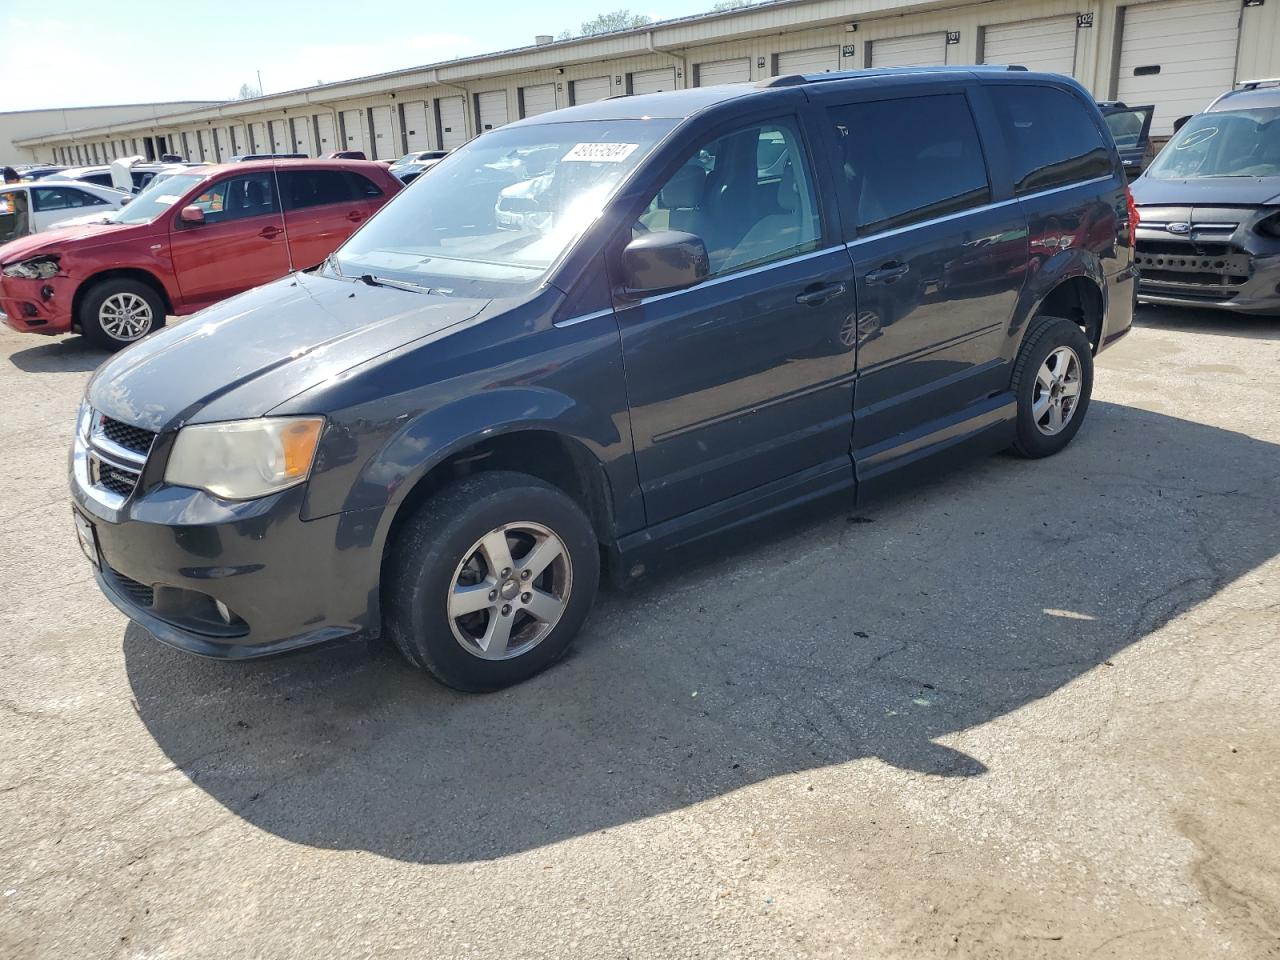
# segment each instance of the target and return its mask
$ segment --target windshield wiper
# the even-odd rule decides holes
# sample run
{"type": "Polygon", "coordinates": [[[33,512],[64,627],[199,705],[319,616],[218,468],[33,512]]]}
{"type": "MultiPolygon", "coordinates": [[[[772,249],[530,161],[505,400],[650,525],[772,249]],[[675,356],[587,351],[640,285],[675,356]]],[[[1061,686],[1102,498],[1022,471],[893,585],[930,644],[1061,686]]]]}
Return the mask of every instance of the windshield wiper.
{"type": "Polygon", "coordinates": [[[377,277],[371,274],[361,274],[358,279],[369,286],[383,286],[418,293],[430,293],[432,288],[406,281],[377,277]]]}

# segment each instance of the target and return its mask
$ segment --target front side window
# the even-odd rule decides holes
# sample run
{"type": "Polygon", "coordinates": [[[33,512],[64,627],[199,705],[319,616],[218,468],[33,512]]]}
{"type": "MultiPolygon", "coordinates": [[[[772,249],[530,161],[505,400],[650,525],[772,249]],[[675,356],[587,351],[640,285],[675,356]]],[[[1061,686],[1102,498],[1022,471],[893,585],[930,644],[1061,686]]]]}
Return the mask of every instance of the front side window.
{"type": "Polygon", "coordinates": [[[991,195],[982,147],[966,96],[959,93],[844,104],[827,110],[838,142],[840,202],[845,209],[853,212],[858,234],[869,234],[947,215],[990,202],[991,195]]]}
{"type": "Polygon", "coordinates": [[[32,189],[32,205],[36,212],[54,211],[77,207],[81,205],[79,198],[84,195],[81,191],[70,188],[38,187],[32,189]]]}
{"type": "Polygon", "coordinates": [[[783,120],[757,124],[732,132],[698,149],[660,188],[636,223],[633,234],[670,230],[693,233],[702,239],[707,249],[711,276],[760,265],[815,249],[821,238],[820,218],[809,163],[794,122],[783,120]]]}
{"type": "Polygon", "coordinates": [[[1110,174],[1113,170],[1112,154],[1086,105],[1065,91],[1056,88],[1021,84],[992,84],[986,89],[995,107],[1010,156],[1016,193],[1022,194],[1071,184],[1110,174]]]}
{"type": "Polygon", "coordinates": [[[274,177],[269,171],[230,178],[209,186],[206,190],[187,202],[204,210],[206,223],[214,224],[279,212],[275,189],[274,177]]]}
{"type": "Polygon", "coordinates": [[[1148,169],[1147,176],[1156,179],[1170,179],[1224,177],[1280,177],[1280,106],[1246,110],[1214,112],[1196,115],[1179,130],[1148,169]]]}
{"type": "Polygon", "coordinates": [[[337,251],[327,267],[346,277],[367,275],[416,284],[447,294],[486,297],[516,295],[539,283],[551,267],[601,214],[621,183],[671,130],[677,121],[652,119],[547,123],[498,129],[473,140],[441,162],[432,173],[392,199],[381,212],[337,251]]]}

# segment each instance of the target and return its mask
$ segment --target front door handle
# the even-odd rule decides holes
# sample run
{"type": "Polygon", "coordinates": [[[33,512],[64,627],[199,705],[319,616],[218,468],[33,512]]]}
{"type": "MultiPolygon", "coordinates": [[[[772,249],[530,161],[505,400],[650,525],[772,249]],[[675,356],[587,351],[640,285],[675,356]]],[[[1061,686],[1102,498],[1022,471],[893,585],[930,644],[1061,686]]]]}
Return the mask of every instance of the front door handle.
{"type": "Polygon", "coordinates": [[[266,239],[270,240],[274,239],[283,232],[281,228],[269,225],[263,228],[260,232],[260,236],[266,239]]]}
{"type": "Polygon", "coordinates": [[[346,214],[346,219],[351,222],[356,223],[361,222],[364,218],[363,214],[357,211],[353,211],[346,214]]]}
{"type": "Polygon", "coordinates": [[[864,280],[869,285],[881,285],[894,283],[909,272],[909,264],[892,261],[881,266],[881,267],[866,274],[864,280]]]}
{"type": "Polygon", "coordinates": [[[795,300],[797,304],[813,306],[820,305],[844,293],[846,288],[844,283],[836,282],[823,285],[814,289],[810,289],[796,296],[795,300]]]}

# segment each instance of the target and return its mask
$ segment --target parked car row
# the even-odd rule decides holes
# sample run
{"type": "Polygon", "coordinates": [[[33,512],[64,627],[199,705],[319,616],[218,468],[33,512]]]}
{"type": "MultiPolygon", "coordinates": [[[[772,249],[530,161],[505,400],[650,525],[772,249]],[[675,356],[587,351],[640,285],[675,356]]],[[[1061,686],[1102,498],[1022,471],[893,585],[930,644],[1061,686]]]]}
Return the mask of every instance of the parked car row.
{"type": "Polygon", "coordinates": [[[288,160],[191,167],[157,177],[124,207],[93,222],[27,236],[0,247],[0,308],[9,326],[19,331],[52,334],[78,330],[102,346],[117,349],[163,326],[166,315],[192,313],[218,301],[293,271],[317,265],[403,186],[382,165],[344,161],[288,160]]]}
{"type": "Polygon", "coordinates": [[[0,186],[0,244],[5,244],[14,239],[48,229],[68,219],[88,212],[101,216],[118,209],[130,200],[130,194],[89,183],[71,183],[54,180],[43,180],[0,186]]]}

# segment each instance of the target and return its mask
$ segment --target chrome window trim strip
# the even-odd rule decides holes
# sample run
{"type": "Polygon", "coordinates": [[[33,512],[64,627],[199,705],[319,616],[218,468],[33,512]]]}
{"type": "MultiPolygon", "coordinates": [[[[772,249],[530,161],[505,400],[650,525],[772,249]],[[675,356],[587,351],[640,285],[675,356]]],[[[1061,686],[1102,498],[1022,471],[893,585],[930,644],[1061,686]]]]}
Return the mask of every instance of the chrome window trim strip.
{"type": "Polygon", "coordinates": [[[962,217],[999,209],[1026,201],[1034,200],[1062,192],[1113,180],[1113,176],[1107,175],[1048,189],[968,208],[941,216],[911,223],[906,225],[857,237],[844,245],[848,249],[868,241],[897,235],[912,230],[948,222],[962,217]]]}
{"type": "Polygon", "coordinates": [[[832,253],[842,249],[843,243],[830,246],[746,269],[712,278],[690,287],[642,298],[636,303],[643,305],[663,300],[686,293],[705,289],[728,281],[750,276],[791,264],[802,262],[832,253]]]}
{"type": "Polygon", "coordinates": [[[553,326],[561,329],[573,326],[585,322],[613,314],[614,308],[611,307],[586,314],[553,322],[553,326]]]}

